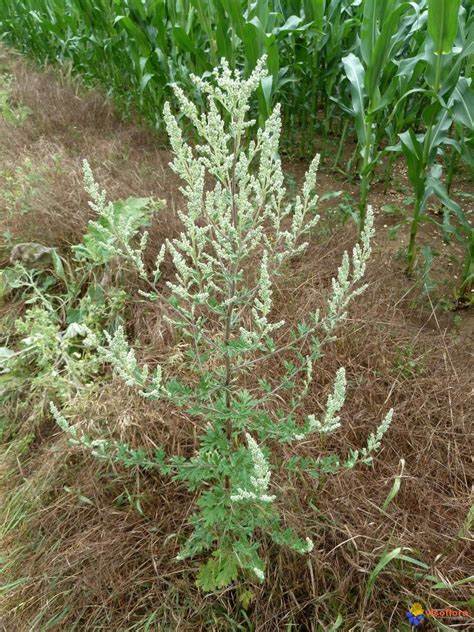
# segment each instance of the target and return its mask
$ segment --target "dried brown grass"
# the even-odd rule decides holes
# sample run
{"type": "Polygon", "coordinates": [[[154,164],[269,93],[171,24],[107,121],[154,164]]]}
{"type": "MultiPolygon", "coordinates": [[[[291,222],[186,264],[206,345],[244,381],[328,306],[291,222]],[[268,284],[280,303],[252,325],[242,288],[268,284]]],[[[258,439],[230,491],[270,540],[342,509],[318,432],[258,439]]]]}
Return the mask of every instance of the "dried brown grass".
{"type": "Polygon", "coordinates": [[[0,218],[2,229],[10,231],[15,240],[38,241],[46,245],[66,246],[81,239],[87,222],[91,217],[82,183],[82,160],[88,160],[100,185],[107,190],[110,199],[118,199],[130,196],[152,196],[166,201],[166,208],[159,214],[151,231],[151,249],[179,228],[173,210],[179,197],[176,179],[168,167],[169,156],[158,139],[139,127],[123,124],[101,95],[72,87],[64,80],[59,80],[51,71],[37,72],[10,53],[2,52],[14,77],[12,100],[28,107],[33,112],[21,126],[13,126],[0,117],[0,137],[2,145],[2,154],[0,158],[0,189],[24,189],[29,192],[27,205],[21,196],[10,209],[3,201],[0,218]]]}
{"type": "MultiPolygon", "coordinates": [[[[2,543],[14,565],[2,572],[7,581],[22,580],[0,596],[0,624],[9,632],[52,629],[83,630],[254,630],[261,632],[287,629],[324,630],[342,614],[342,630],[400,630],[407,604],[416,599],[435,608],[470,598],[466,584],[449,591],[434,591],[429,577],[415,577],[413,565],[391,562],[378,577],[372,594],[366,599],[367,579],[385,550],[408,546],[410,555],[430,565],[426,574],[453,582],[469,575],[469,539],[458,537],[470,505],[469,435],[472,418],[472,380],[471,369],[472,315],[465,313],[457,331],[451,314],[440,314],[425,303],[413,302],[418,295],[403,275],[393,247],[378,232],[378,245],[368,271],[369,289],[351,308],[349,321],[319,365],[306,407],[314,413],[338,366],[347,366],[349,388],[342,429],[325,443],[307,442],[293,453],[315,456],[334,449],[343,453],[361,446],[389,407],[395,407],[395,418],[373,467],[351,470],[316,482],[306,474],[294,478],[276,475],[283,518],[316,542],[309,559],[267,545],[268,575],[265,584],[252,586],[253,597],[246,614],[238,600],[239,587],[206,597],[192,584],[197,561],[178,562],[174,559],[193,508],[193,497],[180,486],[156,475],[144,475],[101,463],[69,446],[53,427],[43,428],[43,437],[28,454],[9,462],[2,488],[9,515],[25,515],[2,543]],[[384,512],[380,509],[400,468],[400,458],[406,461],[399,493],[384,512]]],[[[113,197],[151,194],[168,199],[170,212],[154,226],[153,237],[156,242],[178,229],[171,209],[178,200],[175,181],[166,169],[167,153],[130,126],[124,126],[97,95],[79,95],[52,77],[15,62],[16,97],[35,112],[25,127],[6,130],[12,160],[24,153],[47,165],[54,146],[68,175],[48,178],[31,213],[34,225],[15,222],[14,231],[55,244],[78,238],[88,215],[80,184],[80,158],[94,156],[93,166],[113,197]]],[[[190,420],[165,407],[148,405],[114,381],[101,386],[73,406],[77,419],[93,420],[92,427],[109,433],[151,450],[159,444],[174,452],[188,453],[196,443],[196,430],[190,420]]],[[[343,250],[353,244],[356,235],[347,225],[323,240],[316,234],[305,256],[294,262],[278,289],[276,310],[290,325],[322,303],[343,250]]],[[[159,308],[136,307],[129,328],[143,342],[142,354],[149,359],[162,355],[170,337],[159,338],[161,315],[159,308]]],[[[342,187],[327,176],[322,179],[323,190],[342,187]]],[[[276,361],[263,369],[274,374],[281,369],[276,361]]]]}

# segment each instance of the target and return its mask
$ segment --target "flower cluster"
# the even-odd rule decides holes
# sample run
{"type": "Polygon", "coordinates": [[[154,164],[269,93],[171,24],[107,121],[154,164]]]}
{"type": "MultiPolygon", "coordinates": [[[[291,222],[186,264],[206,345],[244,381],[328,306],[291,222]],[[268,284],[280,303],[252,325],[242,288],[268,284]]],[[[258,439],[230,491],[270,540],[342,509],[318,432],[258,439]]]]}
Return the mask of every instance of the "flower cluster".
{"type": "Polygon", "coordinates": [[[246,490],[238,488],[236,494],[231,495],[231,501],[252,500],[258,500],[262,502],[269,503],[273,502],[277,498],[273,495],[267,495],[271,475],[268,463],[262,451],[259,447],[257,443],[250,434],[246,433],[246,438],[253,465],[253,474],[249,479],[253,490],[246,490]]]}
{"type": "Polygon", "coordinates": [[[308,416],[308,430],[311,432],[316,431],[327,434],[337,429],[340,425],[340,417],[336,415],[344,404],[346,395],[346,380],[344,366],[337,371],[332,394],[331,392],[328,397],[326,405],[326,409],[324,417],[322,421],[318,421],[313,414],[308,416]]]}
{"type": "Polygon", "coordinates": [[[366,264],[370,257],[371,253],[371,242],[374,232],[374,213],[370,204],[367,208],[364,229],[361,236],[361,243],[354,246],[352,254],[352,274],[351,271],[351,261],[347,252],[344,253],[343,258],[336,277],[332,281],[332,295],[328,303],[328,312],[325,320],[324,327],[327,332],[332,331],[339,321],[345,318],[346,314],[346,309],[350,301],[360,294],[366,289],[366,285],[357,286],[363,277],[365,272],[366,264]]]}
{"type": "Polygon", "coordinates": [[[156,399],[160,396],[160,392],[162,383],[162,368],[158,365],[151,377],[147,365],[140,367],[137,361],[134,349],[130,348],[128,343],[122,326],[119,326],[112,337],[106,330],[104,333],[108,342],[108,346],[98,348],[102,353],[105,360],[111,364],[114,369],[127,385],[137,387],[142,396],[149,399],[156,399]]]}

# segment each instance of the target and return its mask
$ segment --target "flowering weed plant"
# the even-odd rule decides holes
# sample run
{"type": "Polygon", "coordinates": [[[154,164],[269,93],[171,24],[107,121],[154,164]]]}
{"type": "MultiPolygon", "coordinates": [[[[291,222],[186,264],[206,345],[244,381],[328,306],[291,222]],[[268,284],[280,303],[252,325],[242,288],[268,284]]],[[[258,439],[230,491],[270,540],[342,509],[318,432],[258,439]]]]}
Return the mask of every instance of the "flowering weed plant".
{"type": "Polygon", "coordinates": [[[54,248],[31,242],[14,245],[10,255],[11,265],[0,271],[0,300],[5,296],[14,297],[25,305],[24,314],[11,325],[2,319],[0,323],[0,400],[26,410],[33,406],[35,419],[41,418],[49,398],[65,404],[86,387],[93,387],[104,360],[97,352],[97,345],[104,343],[107,330],[115,331],[128,294],[124,290],[127,271],[131,271],[135,278],[140,271],[141,253],[145,247],[147,233],[142,230],[161,203],[150,198],[132,198],[105,203],[105,193],[99,190],[94,180],[88,162],[83,163],[85,188],[92,198],[91,206],[96,216],[88,225],[87,230],[80,243],[72,246],[71,252],[63,256],[54,248]]]}
{"type": "MultiPolygon", "coordinates": [[[[197,497],[197,510],[191,519],[192,532],[178,554],[180,559],[206,554],[196,584],[208,592],[231,584],[240,574],[263,581],[266,565],[259,552],[263,535],[302,554],[310,553],[314,544],[307,533],[298,534],[283,525],[270,475],[274,466],[293,468],[311,465],[312,470],[334,471],[340,467],[352,467],[359,461],[369,463],[391,421],[391,410],[365,447],[344,459],[312,459],[309,464],[297,459],[277,464],[271,450],[279,443],[295,443],[335,431],[341,424],[339,413],[345,401],[346,379],[343,367],[338,370],[323,414],[302,415],[301,406],[313,379],[313,366],[320,357],[322,346],[333,340],[336,326],[344,319],[349,301],[363,291],[362,279],[369,256],[374,217],[369,206],[364,230],[351,255],[345,253],[332,285],[326,308],[310,314],[291,331],[273,312],[273,289],[276,276],[285,274],[285,264],[308,247],[305,240],[318,221],[316,183],[319,155],[312,161],[299,194],[292,200],[288,200],[279,152],[281,121],[278,105],[252,139],[255,120],[249,120],[250,101],[265,75],[263,58],[247,80],[230,70],[225,60],[208,80],[192,77],[207,106],[201,113],[178,86],[175,90],[180,115],[174,116],[168,103],[163,113],[174,157],[171,167],[183,181],[182,192],[187,205],[178,213],[184,229],[178,238],[167,241],[158,254],[144,294],[151,300],[162,300],[156,285],[166,250],[172,258],[177,274],[167,285],[171,324],[185,348],[183,374],[168,375],[165,368],[140,366],[133,349],[129,347],[123,328],[118,328],[100,350],[121,378],[150,400],[162,399],[186,413],[200,429],[194,454],[188,458],[167,454],[165,445],[153,458],[122,443],[83,436],[53,405],[52,410],[59,425],[70,434],[72,441],[92,450],[97,457],[153,468],[185,484],[197,497]],[[188,118],[201,141],[193,147],[185,141],[178,121],[188,118]],[[284,374],[277,377],[266,373],[264,366],[277,356],[284,362],[284,374]]],[[[135,259],[142,277],[145,272],[137,250],[135,259]]]]}

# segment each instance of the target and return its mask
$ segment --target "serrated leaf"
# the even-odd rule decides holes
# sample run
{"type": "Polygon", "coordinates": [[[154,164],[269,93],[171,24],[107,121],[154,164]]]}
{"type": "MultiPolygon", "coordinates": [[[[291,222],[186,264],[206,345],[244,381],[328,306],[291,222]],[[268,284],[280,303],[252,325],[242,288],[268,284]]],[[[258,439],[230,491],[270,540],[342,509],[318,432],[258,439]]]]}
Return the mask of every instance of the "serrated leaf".
{"type": "Polygon", "coordinates": [[[225,552],[219,550],[214,552],[212,557],[205,564],[200,567],[196,581],[197,586],[206,592],[211,592],[226,587],[238,578],[238,568],[237,561],[233,553],[225,552]]]}

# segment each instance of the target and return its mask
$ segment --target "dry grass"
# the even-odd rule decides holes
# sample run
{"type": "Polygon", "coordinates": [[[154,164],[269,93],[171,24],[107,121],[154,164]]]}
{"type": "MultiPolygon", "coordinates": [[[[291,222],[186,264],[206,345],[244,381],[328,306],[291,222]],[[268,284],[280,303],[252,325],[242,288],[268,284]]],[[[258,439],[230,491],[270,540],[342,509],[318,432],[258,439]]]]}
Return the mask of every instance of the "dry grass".
{"type": "Polygon", "coordinates": [[[65,245],[80,240],[89,216],[87,198],[82,185],[82,159],[88,159],[98,180],[113,200],[130,196],[152,196],[166,200],[167,206],[157,219],[152,231],[152,248],[162,239],[164,225],[167,237],[178,227],[173,211],[177,198],[177,183],[167,166],[169,157],[158,140],[145,131],[123,123],[101,96],[90,92],[82,94],[80,87],[73,88],[64,80],[59,81],[51,72],[34,72],[19,60],[2,53],[14,78],[12,100],[29,108],[33,112],[20,127],[11,126],[0,116],[0,137],[2,141],[2,154],[0,160],[0,188],[10,190],[17,198],[13,204],[4,201],[1,220],[3,228],[9,230],[15,239],[38,241],[47,245],[65,245]]]}
{"type": "MultiPolygon", "coordinates": [[[[0,624],[6,632],[38,630],[216,630],[327,630],[342,614],[341,630],[402,630],[405,607],[415,599],[434,608],[469,600],[467,583],[448,590],[434,590],[431,576],[451,583],[469,576],[469,539],[459,535],[470,507],[469,434],[472,421],[472,353],[472,314],[464,312],[456,328],[453,315],[435,311],[406,280],[395,254],[399,244],[385,241],[383,228],[379,226],[378,245],[368,271],[369,289],[352,307],[349,322],[317,369],[307,411],[314,412],[338,365],[347,366],[349,389],[342,429],[324,445],[314,440],[298,448],[298,454],[312,456],[335,449],[344,453],[362,445],[390,405],[396,409],[394,421],[373,467],[359,468],[317,481],[305,474],[292,478],[276,475],[283,519],[314,538],[316,548],[308,559],[268,545],[269,572],[265,584],[252,586],[252,599],[246,612],[239,600],[242,585],[211,596],[203,596],[192,583],[197,562],[178,562],[174,559],[193,508],[193,497],[181,487],[156,475],[144,475],[100,463],[68,445],[50,422],[43,422],[30,449],[13,458],[7,453],[1,474],[4,567],[0,600],[0,624]],[[405,553],[429,565],[429,570],[393,560],[379,575],[369,596],[366,582],[383,553],[396,547],[408,547],[405,553]],[[399,471],[401,457],[406,462],[399,492],[384,512],[381,507],[399,471]]],[[[27,214],[7,214],[4,225],[19,239],[33,239],[49,244],[64,244],[80,237],[87,219],[86,201],[80,187],[80,160],[87,156],[112,197],[149,194],[168,199],[168,210],[155,220],[151,248],[178,229],[172,208],[180,202],[174,179],[167,168],[168,153],[142,131],[120,122],[100,96],[81,93],[48,74],[35,72],[23,62],[8,60],[15,77],[15,98],[34,112],[20,129],[1,123],[2,169],[20,164],[28,157],[43,173],[27,214]]],[[[109,381],[72,406],[78,419],[93,419],[93,425],[151,450],[158,445],[187,453],[196,443],[195,429],[188,419],[167,408],[145,403],[122,386],[109,381]]],[[[278,289],[276,310],[291,324],[322,303],[342,253],[356,238],[348,225],[323,238],[316,234],[305,256],[294,262],[278,289]]],[[[129,329],[142,340],[142,354],[150,360],[166,351],[169,337],[159,338],[161,310],[135,305],[129,329]]],[[[345,185],[323,175],[322,190],[340,189],[345,185]]],[[[277,362],[264,368],[269,374],[280,370],[277,362]]]]}

